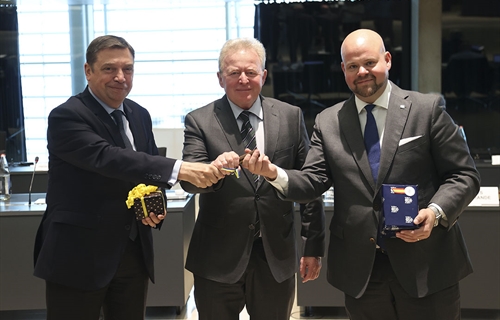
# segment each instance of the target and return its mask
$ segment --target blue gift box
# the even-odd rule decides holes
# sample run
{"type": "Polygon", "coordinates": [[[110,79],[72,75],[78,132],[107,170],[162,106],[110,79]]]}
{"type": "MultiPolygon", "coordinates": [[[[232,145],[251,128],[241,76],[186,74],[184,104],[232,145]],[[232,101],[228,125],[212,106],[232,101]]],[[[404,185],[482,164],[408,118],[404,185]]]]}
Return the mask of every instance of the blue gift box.
{"type": "Polygon", "coordinates": [[[383,184],[382,187],[383,215],[385,220],[382,229],[382,235],[389,237],[394,237],[396,231],[407,229],[416,229],[420,226],[414,224],[413,221],[418,213],[418,185],[413,185],[383,184]]]}

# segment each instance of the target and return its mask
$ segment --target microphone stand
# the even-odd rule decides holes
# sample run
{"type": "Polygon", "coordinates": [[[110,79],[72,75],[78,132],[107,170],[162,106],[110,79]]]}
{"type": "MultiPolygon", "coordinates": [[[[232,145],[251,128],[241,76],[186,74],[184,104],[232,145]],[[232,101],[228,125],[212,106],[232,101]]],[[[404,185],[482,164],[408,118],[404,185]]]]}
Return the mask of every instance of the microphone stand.
{"type": "Polygon", "coordinates": [[[31,195],[33,183],[36,170],[36,166],[38,162],[39,158],[38,155],[35,159],[33,171],[31,180],[29,188],[29,201],[28,205],[30,208],[31,204],[31,195]]]}

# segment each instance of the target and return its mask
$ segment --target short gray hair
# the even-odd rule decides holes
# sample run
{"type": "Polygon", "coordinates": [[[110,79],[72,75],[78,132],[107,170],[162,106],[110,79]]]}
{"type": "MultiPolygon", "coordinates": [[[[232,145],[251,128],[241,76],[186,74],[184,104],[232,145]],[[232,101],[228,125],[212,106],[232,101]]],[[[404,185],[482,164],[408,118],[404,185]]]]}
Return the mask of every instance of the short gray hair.
{"type": "Polygon", "coordinates": [[[218,62],[219,66],[219,71],[222,72],[224,59],[230,54],[231,54],[238,50],[243,49],[250,49],[255,51],[259,57],[263,71],[265,68],[266,56],[266,52],[264,47],[260,41],[254,38],[234,38],[236,39],[231,39],[226,42],[221,49],[218,62]]]}

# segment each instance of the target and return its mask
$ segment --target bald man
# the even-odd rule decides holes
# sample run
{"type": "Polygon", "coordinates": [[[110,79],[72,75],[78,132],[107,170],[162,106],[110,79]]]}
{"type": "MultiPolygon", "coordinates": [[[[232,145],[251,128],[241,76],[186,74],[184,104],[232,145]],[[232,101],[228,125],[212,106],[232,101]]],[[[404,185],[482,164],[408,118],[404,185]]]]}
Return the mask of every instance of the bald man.
{"type": "Polygon", "coordinates": [[[242,165],[252,172],[266,177],[288,200],[300,202],[315,198],[333,185],[335,202],[328,253],[327,273],[329,283],[345,293],[345,305],[350,319],[400,320],[460,319],[460,302],[459,281],[472,272],[472,267],[457,219],[479,191],[480,180],[466,143],[459,133],[458,127],[445,110],[445,102],[442,96],[403,90],[388,80],[392,54],[386,51],[381,37],[372,30],[360,29],[348,34],[341,46],[342,66],[346,82],[353,93],[349,99],[324,110],[316,119],[311,146],[301,171],[282,169],[271,163],[265,155],[257,151],[245,157],[242,165]],[[418,185],[418,213],[413,222],[420,228],[397,232],[393,238],[383,238],[379,231],[383,221],[381,192],[382,184],[418,185]],[[370,164],[364,137],[375,138],[379,156],[374,165],[370,164]],[[373,120],[376,124],[374,131],[364,127],[373,120]],[[373,118],[368,121],[368,110],[373,118]]]}

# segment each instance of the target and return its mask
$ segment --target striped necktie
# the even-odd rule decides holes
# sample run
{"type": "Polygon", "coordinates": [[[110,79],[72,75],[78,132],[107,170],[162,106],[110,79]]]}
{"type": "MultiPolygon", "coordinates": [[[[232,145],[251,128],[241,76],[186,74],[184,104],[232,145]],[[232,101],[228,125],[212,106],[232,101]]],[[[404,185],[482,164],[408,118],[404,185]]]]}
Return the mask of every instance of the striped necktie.
{"type": "MultiPolygon", "coordinates": [[[[253,150],[256,148],[256,143],[255,132],[250,122],[250,111],[244,111],[239,114],[239,119],[243,121],[243,124],[241,128],[241,132],[242,140],[246,148],[253,150]]],[[[258,212],[256,212],[257,217],[255,223],[253,223],[254,229],[253,228],[254,234],[253,233],[254,240],[259,239],[260,235],[260,221],[258,212]]],[[[252,174],[253,180],[255,185],[257,185],[259,179],[259,175],[252,174]]]]}
{"type": "MultiPolygon", "coordinates": [[[[256,148],[256,144],[255,131],[252,126],[250,122],[250,112],[248,111],[244,111],[242,112],[241,112],[238,118],[243,121],[243,124],[241,128],[241,132],[242,140],[246,148],[253,150],[256,148]]],[[[257,184],[258,180],[259,180],[259,176],[253,174],[254,183],[257,184]]]]}

